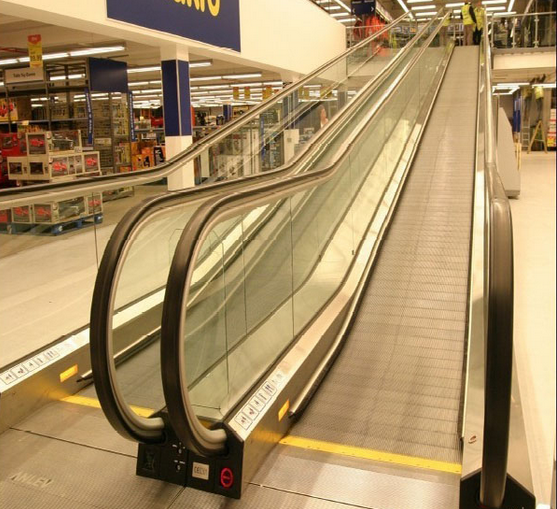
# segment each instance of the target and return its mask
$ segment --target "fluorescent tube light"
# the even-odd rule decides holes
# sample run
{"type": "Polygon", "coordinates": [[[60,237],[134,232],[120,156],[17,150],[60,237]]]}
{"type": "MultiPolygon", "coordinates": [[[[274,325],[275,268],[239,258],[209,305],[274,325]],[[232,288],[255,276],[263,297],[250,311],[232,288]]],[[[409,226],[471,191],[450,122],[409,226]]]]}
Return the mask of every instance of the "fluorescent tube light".
{"type": "Polygon", "coordinates": [[[9,58],[11,59],[6,59],[0,60],[0,65],[7,65],[16,64],[18,63],[18,59],[16,58],[9,58]]]}
{"type": "Polygon", "coordinates": [[[350,13],[346,12],[342,12],[344,13],[335,13],[331,14],[331,16],[336,18],[341,17],[350,16],[350,13]]]}
{"type": "Polygon", "coordinates": [[[57,59],[68,58],[69,54],[66,52],[61,52],[57,53],[43,54],[43,60],[52,60],[57,59]]]}
{"type": "Polygon", "coordinates": [[[194,68],[207,67],[212,65],[212,61],[193,61],[189,63],[189,67],[192,68],[194,68]]]}
{"type": "Polygon", "coordinates": [[[350,18],[343,19],[337,20],[342,23],[355,22],[356,20],[356,18],[352,17],[350,18]]]}
{"type": "MultiPolygon", "coordinates": [[[[408,8],[404,2],[402,1],[404,0],[397,0],[399,4],[403,9],[406,13],[410,12],[408,8]]],[[[418,2],[426,3],[431,0],[408,0],[409,3],[413,3],[418,2]]]]}
{"type": "Polygon", "coordinates": [[[149,72],[160,71],[162,67],[158,66],[148,66],[146,67],[128,68],[127,72],[130,73],[138,73],[149,72]]]}
{"type": "Polygon", "coordinates": [[[225,79],[242,79],[255,78],[259,78],[263,75],[262,74],[261,72],[258,72],[254,73],[234,74],[227,75],[223,75],[222,78],[225,79]]]}
{"type": "Polygon", "coordinates": [[[208,76],[204,77],[190,77],[190,82],[209,81],[222,79],[222,76],[208,76]]]}
{"type": "Polygon", "coordinates": [[[77,50],[70,51],[69,53],[71,57],[82,56],[100,54],[115,52],[121,51],[125,50],[125,46],[119,45],[117,46],[103,47],[89,48],[77,50]]]}
{"type": "Polygon", "coordinates": [[[485,0],[481,3],[483,3],[483,5],[489,5],[502,4],[506,4],[507,0],[485,0]]]}
{"type": "Polygon", "coordinates": [[[506,9],[506,7],[498,6],[496,7],[486,7],[485,10],[489,12],[494,11],[505,11],[506,9]]]}
{"type": "Polygon", "coordinates": [[[63,76],[52,76],[50,77],[50,81],[61,81],[68,80],[83,79],[85,78],[85,74],[69,74],[71,75],[63,76]]]}
{"type": "Polygon", "coordinates": [[[418,17],[427,16],[431,16],[436,14],[436,11],[429,11],[427,12],[422,12],[416,13],[414,14],[418,17]]]}
{"type": "Polygon", "coordinates": [[[413,6],[410,8],[414,11],[424,10],[431,9],[435,9],[435,5],[428,5],[424,6],[413,6]]]}
{"type": "MultiPolygon", "coordinates": [[[[454,7],[461,7],[465,5],[464,2],[456,2],[454,3],[449,3],[445,4],[445,7],[449,8],[454,7]]],[[[505,1],[507,0],[502,0],[505,1]]]]}
{"type": "Polygon", "coordinates": [[[512,12],[515,0],[510,0],[507,11],[512,12]]]}

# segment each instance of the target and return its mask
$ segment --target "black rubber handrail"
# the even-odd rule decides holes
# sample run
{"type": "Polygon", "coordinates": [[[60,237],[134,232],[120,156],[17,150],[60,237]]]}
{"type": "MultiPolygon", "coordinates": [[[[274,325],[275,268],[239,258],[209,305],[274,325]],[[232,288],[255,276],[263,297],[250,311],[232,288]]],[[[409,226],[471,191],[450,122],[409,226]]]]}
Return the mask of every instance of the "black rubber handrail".
{"type": "Polygon", "coordinates": [[[257,117],[271,105],[281,99],[290,95],[293,91],[309,82],[328,68],[333,66],[387,31],[391,29],[408,17],[410,13],[405,13],[373,35],[327,62],[309,74],[287,86],[277,94],[267,99],[251,110],[200,140],[169,160],[153,168],[132,172],[99,176],[63,182],[48,183],[25,187],[0,190],[0,206],[6,200],[33,195],[35,200],[40,199],[56,199],[57,193],[66,191],[90,193],[97,192],[96,188],[100,185],[114,183],[110,188],[143,184],[160,179],[174,172],[180,167],[198,156],[210,146],[216,144],[236,130],[245,125],[257,117]]]}
{"type": "MultiPolygon", "coordinates": [[[[407,74],[412,70],[438,33],[447,17],[447,13],[403,70],[370,110],[355,133],[337,151],[334,162],[324,168],[308,173],[297,175],[251,187],[234,194],[213,199],[202,205],[194,214],[182,232],[174,254],[168,278],[163,308],[161,331],[161,370],[165,400],[170,421],[175,433],[191,450],[206,456],[218,456],[226,451],[226,432],[222,429],[208,429],[202,425],[193,409],[188,390],[185,362],[184,327],[186,321],[189,290],[196,260],[202,245],[212,227],[216,224],[248,207],[257,206],[271,199],[277,200],[305,189],[313,189],[332,178],[349,155],[354,144],[360,141],[367,127],[385,107],[389,98],[402,84],[407,74]]],[[[417,34],[416,40],[436,22],[435,17],[417,34]]]]}
{"type": "MultiPolygon", "coordinates": [[[[283,167],[270,172],[218,183],[210,187],[193,188],[169,193],[149,199],[131,209],[117,225],[105,249],[96,279],[91,308],[90,327],[90,344],[92,369],[98,396],[107,419],[118,432],[126,438],[141,442],[161,442],[164,438],[163,421],[158,418],[144,418],[134,413],[125,402],[115,376],[114,353],[112,349],[112,320],[115,284],[118,280],[122,262],[133,240],[133,236],[158,209],[181,205],[188,201],[201,200],[210,195],[226,192],[231,195],[235,190],[282,178],[313,159],[315,154],[328,147],[323,141],[344,127],[343,123],[348,122],[353,112],[370,94],[385,81],[391,70],[404,56],[405,52],[401,51],[343,110],[333,121],[329,123],[313,137],[305,152],[283,167]]],[[[426,25],[404,49],[409,49],[414,46],[428,25],[426,25]]],[[[397,26],[402,17],[389,27],[397,26]]]]}
{"type": "MultiPolygon", "coordinates": [[[[511,208],[499,176],[496,159],[496,130],[494,124],[493,100],[491,82],[491,50],[486,29],[483,35],[483,66],[485,74],[485,167],[487,198],[487,220],[486,259],[488,276],[487,289],[487,330],[485,360],[485,388],[483,446],[480,488],[480,504],[485,507],[497,509],[502,506],[506,488],[510,427],[513,357],[513,337],[514,261],[511,208]]],[[[487,27],[487,18],[483,21],[487,27]]]]}

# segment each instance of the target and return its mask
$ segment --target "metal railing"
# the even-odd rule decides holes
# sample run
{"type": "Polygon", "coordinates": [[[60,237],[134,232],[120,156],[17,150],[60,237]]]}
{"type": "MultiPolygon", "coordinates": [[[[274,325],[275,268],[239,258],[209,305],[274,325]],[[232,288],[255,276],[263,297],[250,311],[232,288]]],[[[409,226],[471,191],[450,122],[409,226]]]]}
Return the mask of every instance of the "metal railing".
{"type": "Polygon", "coordinates": [[[485,364],[485,401],[483,443],[480,489],[480,503],[482,507],[497,508],[501,507],[505,494],[507,478],[513,360],[513,298],[514,294],[513,271],[513,247],[512,222],[510,205],[498,173],[496,153],[496,133],[491,82],[491,48],[487,31],[483,35],[482,47],[483,55],[483,91],[481,97],[484,115],[485,159],[484,163],[486,179],[486,233],[484,257],[487,277],[484,298],[487,302],[487,318],[485,364]]]}
{"type": "Polygon", "coordinates": [[[514,48],[547,48],[554,47],[556,43],[556,12],[535,12],[537,13],[519,14],[504,16],[495,16],[491,17],[490,41],[492,46],[497,49],[514,48]]]}

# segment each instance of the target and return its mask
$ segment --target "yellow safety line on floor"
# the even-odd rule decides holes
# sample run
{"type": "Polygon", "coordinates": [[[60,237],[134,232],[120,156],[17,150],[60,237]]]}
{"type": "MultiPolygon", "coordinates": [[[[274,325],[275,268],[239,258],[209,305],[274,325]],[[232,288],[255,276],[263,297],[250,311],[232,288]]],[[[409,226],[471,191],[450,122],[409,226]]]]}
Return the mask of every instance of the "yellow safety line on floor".
{"type": "MultiPolygon", "coordinates": [[[[74,395],[63,398],[62,397],[62,401],[74,404],[96,408],[101,408],[100,402],[97,399],[84,396],[74,395]]],[[[145,417],[149,417],[155,412],[153,409],[131,405],[130,407],[134,412],[140,416],[145,417]]]]}
{"type": "Polygon", "coordinates": [[[388,463],[419,468],[427,469],[456,474],[461,474],[461,465],[459,464],[397,454],[357,447],[328,442],[288,435],[282,439],[279,443],[285,445],[306,449],[335,454],[388,463]]]}

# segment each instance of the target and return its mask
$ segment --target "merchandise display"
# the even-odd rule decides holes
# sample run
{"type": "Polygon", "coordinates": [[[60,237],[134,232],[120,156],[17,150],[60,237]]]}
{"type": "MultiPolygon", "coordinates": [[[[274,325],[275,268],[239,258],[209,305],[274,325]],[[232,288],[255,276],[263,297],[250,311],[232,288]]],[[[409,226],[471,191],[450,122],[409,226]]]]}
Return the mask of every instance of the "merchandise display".
{"type": "Polygon", "coordinates": [[[547,148],[556,148],[556,109],[552,108],[550,112],[549,122],[547,136],[547,148]]]}
{"type": "Polygon", "coordinates": [[[17,133],[0,133],[0,188],[5,187],[9,187],[15,183],[10,181],[8,173],[8,166],[7,157],[18,157],[25,156],[27,152],[26,149],[26,143],[25,138],[17,133]]]}
{"type": "Polygon", "coordinates": [[[8,179],[19,181],[41,181],[50,182],[62,179],[72,179],[85,175],[91,176],[100,174],[100,157],[99,152],[82,152],[81,135],[79,130],[29,132],[25,134],[27,155],[7,158],[8,179]]]}

